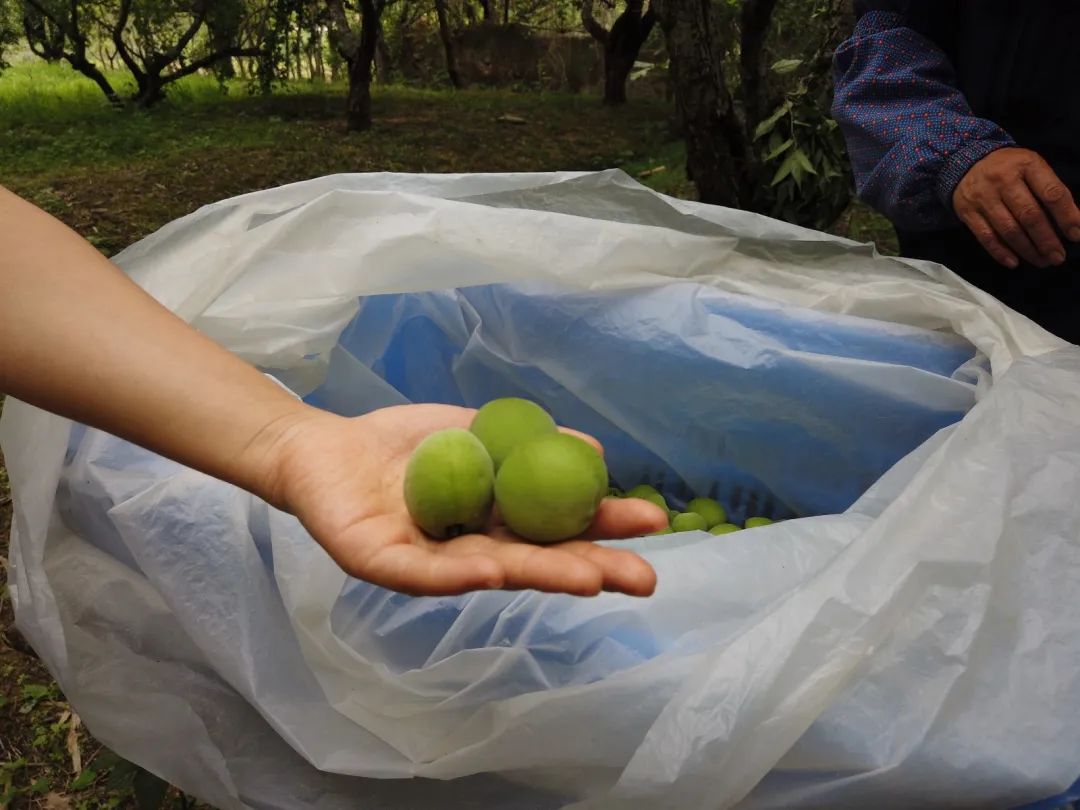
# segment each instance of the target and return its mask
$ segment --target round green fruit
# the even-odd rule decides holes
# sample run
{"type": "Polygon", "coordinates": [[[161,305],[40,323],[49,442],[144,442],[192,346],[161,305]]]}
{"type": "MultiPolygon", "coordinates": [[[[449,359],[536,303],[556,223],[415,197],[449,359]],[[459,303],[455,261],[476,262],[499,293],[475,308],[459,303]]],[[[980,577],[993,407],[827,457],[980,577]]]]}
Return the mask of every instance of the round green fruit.
{"type": "Polygon", "coordinates": [[[734,524],[728,523],[722,523],[710,529],[710,533],[714,535],[724,535],[736,532],[741,531],[740,527],[734,524]]]}
{"type": "Polygon", "coordinates": [[[518,398],[502,398],[488,403],[478,410],[470,426],[470,430],[483,443],[491,457],[497,471],[508,456],[519,444],[539,436],[556,433],[557,429],[554,419],[539,405],[531,401],[518,398]]]}
{"type": "Polygon", "coordinates": [[[771,525],[775,522],[770,519],[763,517],[753,517],[747,519],[744,524],[746,529],[751,529],[771,525]]]}
{"type": "Polygon", "coordinates": [[[555,543],[579,537],[588,529],[608,488],[608,473],[602,457],[591,445],[573,435],[555,433],[523,442],[508,456],[498,471],[495,482],[495,497],[501,516],[512,532],[525,539],[537,543],[555,543]]]}
{"type": "Polygon", "coordinates": [[[494,470],[491,458],[481,441],[466,429],[454,428],[432,433],[416,447],[407,466],[404,481],[404,497],[408,511],[414,522],[433,538],[446,539],[483,530],[489,519],[494,495],[494,470]]]}
{"type": "Polygon", "coordinates": [[[653,533],[649,536],[658,536],[674,534],[674,530],[669,526],[653,533]]]}
{"type": "Polygon", "coordinates": [[[688,503],[686,510],[687,512],[696,513],[702,516],[705,520],[708,527],[713,527],[727,522],[727,515],[723,506],[718,502],[712,499],[706,498],[695,498],[688,503]]]}
{"type": "Polygon", "coordinates": [[[628,498],[646,500],[669,512],[666,501],[660,493],[653,487],[649,485],[639,485],[626,492],[625,497],[628,498]]]}
{"type": "Polygon", "coordinates": [[[706,531],[708,528],[706,521],[701,515],[694,512],[678,513],[672,520],[671,527],[675,533],[699,531],[706,531]]]}

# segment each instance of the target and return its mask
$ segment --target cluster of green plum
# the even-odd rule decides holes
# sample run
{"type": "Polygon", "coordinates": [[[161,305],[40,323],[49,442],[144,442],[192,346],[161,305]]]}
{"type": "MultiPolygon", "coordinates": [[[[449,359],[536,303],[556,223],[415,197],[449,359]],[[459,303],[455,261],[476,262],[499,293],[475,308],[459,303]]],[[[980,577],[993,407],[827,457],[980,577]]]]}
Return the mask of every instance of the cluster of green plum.
{"type": "Polygon", "coordinates": [[[559,431],[553,418],[537,404],[517,397],[491,401],[478,411],[468,429],[447,429],[430,435],[416,448],[407,466],[404,484],[404,499],[412,520],[428,535],[439,540],[482,531],[489,525],[495,507],[508,529],[525,540],[541,544],[555,543],[579,537],[589,528],[609,487],[608,469],[600,453],[586,441],[559,431]]]}
{"type": "MultiPolygon", "coordinates": [[[[729,521],[721,503],[704,497],[691,500],[684,512],[674,512],[657,489],[644,484],[624,493],[609,488],[609,472],[601,454],[583,439],[559,431],[552,416],[536,403],[515,397],[490,401],[477,412],[468,429],[456,428],[435,432],[420,443],[410,458],[404,480],[404,500],[414,522],[431,538],[446,539],[483,531],[490,525],[495,509],[508,529],[519,537],[538,544],[556,543],[579,537],[591,526],[601,501],[608,496],[638,498],[655,503],[671,516],[670,526],[657,534],[707,530],[718,535],[741,530],[729,521]]],[[[744,523],[747,529],[772,523],[766,518],[751,518],[744,523]]]]}
{"type": "Polygon", "coordinates": [[[742,527],[728,521],[727,511],[717,500],[701,497],[695,498],[688,503],[685,510],[681,512],[671,509],[662,494],[655,488],[649,485],[639,485],[624,493],[614,489],[609,491],[610,496],[640,499],[651,502],[668,512],[670,519],[670,526],[655,534],[659,535],[697,531],[707,531],[715,535],[722,535],[772,524],[773,520],[763,517],[752,517],[747,519],[742,527]]]}

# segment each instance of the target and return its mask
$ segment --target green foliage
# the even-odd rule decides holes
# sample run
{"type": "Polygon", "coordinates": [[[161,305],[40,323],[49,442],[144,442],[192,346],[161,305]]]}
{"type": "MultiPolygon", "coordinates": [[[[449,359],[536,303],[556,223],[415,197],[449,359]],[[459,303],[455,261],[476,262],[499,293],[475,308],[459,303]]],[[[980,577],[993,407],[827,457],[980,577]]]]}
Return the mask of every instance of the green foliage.
{"type": "MultiPolygon", "coordinates": [[[[845,143],[838,126],[827,114],[827,106],[819,93],[813,93],[811,82],[804,77],[788,93],[784,101],[757,128],[754,134],[755,148],[763,165],[768,183],[760,189],[758,208],[777,218],[821,230],[828,229],[851,202],[851,185],[845,143]]],[[[798,60],[788,60],[781,65],[782,72],[789,73],[799,68],[798,60]]]]}
{"type": "Polygon", "coordinates": [[[19,41],[20,34],[18,9],[14,0],[0,0],[0,73],[9,65],[5,58],[9,49],[19,41]]]}
{"type": "Polygon", "coordinates": [[[89,767],[82,770],[71,782],[69,786],[71,790],[76,791],[84,790],[92,785],[98,776],[97,772],[92,768],[89,767]]]}
{"type": "Polygon", "coordinates": [[[55,684],[25,684],[21,687],[19,699],[19,713],[28,714],[32,712],[40,702],[54,700],[59,696],[55,684]]]}

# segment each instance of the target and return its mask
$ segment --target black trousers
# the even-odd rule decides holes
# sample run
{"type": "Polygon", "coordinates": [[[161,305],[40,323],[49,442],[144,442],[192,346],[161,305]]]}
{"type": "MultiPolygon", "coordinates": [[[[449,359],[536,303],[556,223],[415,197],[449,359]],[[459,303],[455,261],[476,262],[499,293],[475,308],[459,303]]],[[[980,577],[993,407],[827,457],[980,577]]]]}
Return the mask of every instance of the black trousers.
{"type": "Polygon", "coordinates": [[[925,233],[899,233],[901,253],[904,257],[933,261],[944,265],[971,283],[992,295],[1011,308],[1025,315],[1052,333],[1074,344],[1080,344],[1080,246],[1063,241],[1067,248],[1067,263],[1061,267],[1039,268],[1023,263],[1016,269],[1005,268],[992,259],[967,229],[963,228],[941,232],[925,233]]]}

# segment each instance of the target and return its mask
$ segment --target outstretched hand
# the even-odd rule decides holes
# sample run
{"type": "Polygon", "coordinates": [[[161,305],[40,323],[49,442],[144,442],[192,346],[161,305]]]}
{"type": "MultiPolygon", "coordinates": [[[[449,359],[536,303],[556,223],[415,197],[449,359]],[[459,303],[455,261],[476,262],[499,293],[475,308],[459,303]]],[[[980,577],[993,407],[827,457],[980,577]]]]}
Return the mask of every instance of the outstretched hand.
{"type": "MultiPolygon", "coordinates": [[[[46,213],[0,188],[0,325],[0,390],[27,402],[114,434],[207,474],[240,486],[295,514],[345,572],[385,587],[414,594],[454,594],[481,589],[533,589],[591,596],[605,590],[651,595],[657,578],[648,564],[628,551],[602,547],[584,540],[544,548],[517,541],[504,529],[492,525],[487,534],[460,537],[447,542],[430,541],[412,522],[404,504],[403,475],[414,448],[432,432],[451,427],[468,427],[474,411],[432,404],[387,408],[353,420],[304,406],[261,372],[195,330],[155,300],[90,245],[46,213]]],[[[594,538],[628,537],[661,529],[667,522],[663,511],[643,501],[604,501],[589,535],[594,538]]]]}
{"type": "Polygon", "coordinates": [[[406,510],[403,494],[404,472],[414,448],[431,433],[450,427],[468,427],[475,410],[441,405],[410,405],[382,409],[352,420],[320,412],[310,412],[284,430],[272,449],[264,490],[271,502],[295,515],[342,569],[353,576],[393,590],[416,595],[450,595],[483,589],[532,589],[591,597],[605,590],[646,597],[655,590],[656,574],[644,560],[629,551],[600,546],[589,540],[641,536],[667,526],[667,516],[657,507],[644,501],[605,499],[586,538],[550,546],[539,546],[522,542],[502,526],[492,525],[485,534],[468,535],[445,541],[431,540],[414,524],[406,510]]]}

